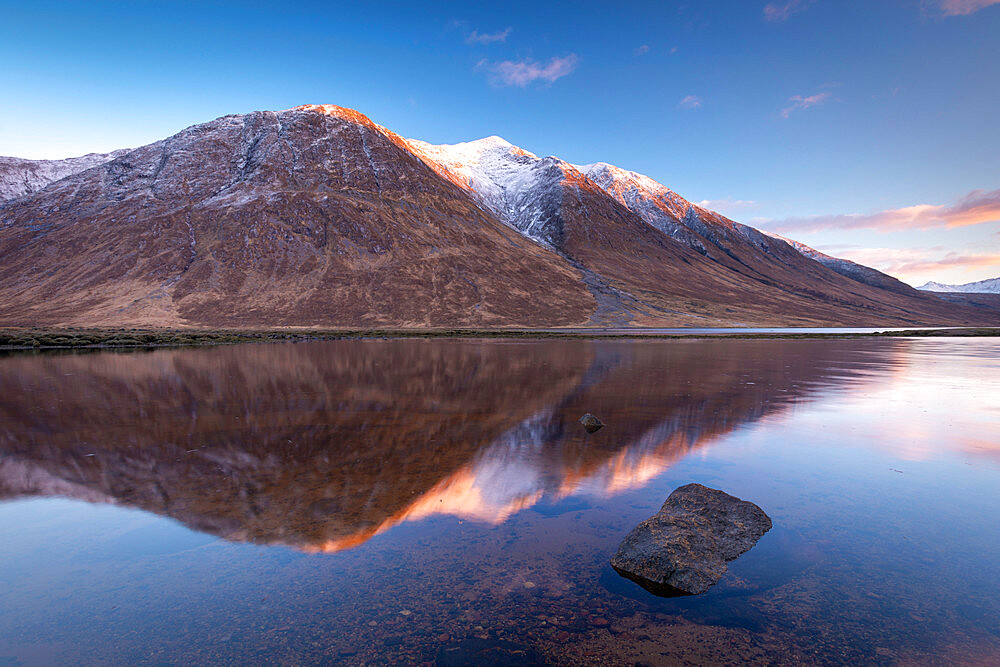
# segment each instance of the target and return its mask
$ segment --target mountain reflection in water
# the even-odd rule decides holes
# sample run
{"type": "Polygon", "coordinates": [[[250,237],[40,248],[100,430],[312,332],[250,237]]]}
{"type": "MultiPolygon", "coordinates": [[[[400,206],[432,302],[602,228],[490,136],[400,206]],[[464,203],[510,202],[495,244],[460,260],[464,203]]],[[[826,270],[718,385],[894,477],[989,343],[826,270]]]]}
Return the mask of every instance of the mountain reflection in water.
{"type": "Polygon", "coordinates": [[[873,365],[892,366],[899,342],[831,341],[686,341],[673,344],[582,340],[514,342],[437,340],[326,342],[157,351],[146,353],[11,357],[0,366],[0,500],[26,496],[59,496],[131,506],[174,518],[195,529],[233,541],[286,545],[306,551],[335,551],[353,547],[403,521],[444,513],[496,523],[548,496],[556,500],[575,494],[608,495],[644,484],[684,456],[748,422],[779,414],[815,391],[851,383],[873,365]],[[576,421],[585,412],[595,412],[609,426],[589,436],[576,421]]]}

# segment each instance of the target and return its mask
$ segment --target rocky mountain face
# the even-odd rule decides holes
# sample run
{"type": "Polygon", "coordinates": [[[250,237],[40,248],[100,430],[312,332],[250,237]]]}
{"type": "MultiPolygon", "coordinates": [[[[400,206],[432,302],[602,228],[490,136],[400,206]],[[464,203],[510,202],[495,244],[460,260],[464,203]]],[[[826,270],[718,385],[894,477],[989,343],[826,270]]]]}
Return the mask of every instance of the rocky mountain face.
{"type": "Polygon", "coordinates": [[[972,293],[981,293],[1000,294],[1000,277],[958,285],[953,285],[943,284],[931,281],[917,288],[924,291],[935,292],[972,293]]]}
{"type": "Polygon", "coordinates": [[[33,193],[43,188],[52,182],[102,164],[128,153],[127,148],[104,154],[94,153],[79,157],[60,160],[29,160],[20,158],[0,156],[0,202],[33,193]]]}
{"type": "Polygon", "coordinates": [[[284,111],[228,116],[185,130],[163,141],[108,157],[60,178],[58,169],[45,187],[0,202],[0,325],[66,324],[248,327],[309,326],[473,327],[634,325],[667,326],[868,324],[882,325],[995,323],[1000,315],[991,307],[950,302],[909,288],[873,270],[848,272],[777,239],[692,204],[650,178],[601,163],[578,168],[555,157],[540,158],[497,137],[440,147],[403,138],[354,111],[329,105],[309,105],[284,111]]]}

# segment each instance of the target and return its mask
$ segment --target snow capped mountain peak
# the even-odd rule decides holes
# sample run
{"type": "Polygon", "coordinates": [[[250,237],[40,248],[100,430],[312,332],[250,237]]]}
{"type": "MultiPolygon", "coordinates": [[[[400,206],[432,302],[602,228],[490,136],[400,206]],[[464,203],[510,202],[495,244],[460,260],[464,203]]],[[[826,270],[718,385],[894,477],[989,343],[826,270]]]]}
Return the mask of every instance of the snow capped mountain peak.
{"type": "Polygon", "coordinates": [[[931,281],[917,288],[923,291],[942,292],[983,293],[1000,293],[1000,277],[958,285],[941,284],[937,282],[931,281]]]}
{"type": "Polygon", "coordinates": [[[556,245],[550,217],[539,204],[546,199],[546,191],[563,180],[565,163],[555,158],[541,158],[512,144],[498,136],[492,136],[464,143],[436,145],[413,139],[404,140],[411,150],[440,175],[473,194],[477,201],[504,222],[532,239],[549,247],[556,245]]]}
{"type": "Polygon", "coordinates": [[[606,189],[605,183],[615,183],[617,189],[630,188],[640,189],[659,194],[669,193],[677,197],[670,189],[649,177],[634,171],[625,169],[605,162],[598,162],[586,165],[575,165],[573,166],[596,183],[606,189]]]}
{"type": "Polygon", "coordinates": [[[706,252],[705,245],[690,228],[691,224],[703,226],[697,215],[696,207],[673,191],[648,176],[603,162],[576,166],[576,168],[613,198],[634,212],[648,224],[680,242],[700,252],[706,252]]]}
{"type": "Polygon", "coordinates": [[[537,156],[515,146],[501,137],[494,135],[476,140],[452,144],[444,144],[436,145],[413,139],[405,139],[406,143],[423,158],[430,159],[452,171],[459,171],[466,167],[470,169],[489,161],[491,156],[495,157],[505,154],[511,154],[538,160],[537,156]]]}

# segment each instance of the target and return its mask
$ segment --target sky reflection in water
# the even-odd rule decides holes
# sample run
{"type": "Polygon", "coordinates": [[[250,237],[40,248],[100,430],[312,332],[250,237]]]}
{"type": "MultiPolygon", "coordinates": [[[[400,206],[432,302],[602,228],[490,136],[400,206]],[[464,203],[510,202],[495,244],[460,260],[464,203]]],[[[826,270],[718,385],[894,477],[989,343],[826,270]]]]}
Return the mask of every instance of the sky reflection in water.
{"type": "Polygon", "coordinates": [[[14,356],[0,360],[0,581],[7,601],[0,613],[0,656],[23,662],[192,661],[452,660],[492,647],[521,659],[583,660],[595,656],[655,662],[683,655],[707,660],[734,659],[911,661],[929,657],[961,661],[1000,656],[996,521],[1000,498],[1000,343],[986,339],[831,341],[353,341],[156,351],[151,353],[14,356]],[[661,601],[613,574],[606,561],[629,528],[654,512],[673,488],[691,480],[714,486],[762,505],[777,525],[710,593],[696,598],[661,601]],[[589,410],[609,425],[588,436],[575,420],[589,410]]]}

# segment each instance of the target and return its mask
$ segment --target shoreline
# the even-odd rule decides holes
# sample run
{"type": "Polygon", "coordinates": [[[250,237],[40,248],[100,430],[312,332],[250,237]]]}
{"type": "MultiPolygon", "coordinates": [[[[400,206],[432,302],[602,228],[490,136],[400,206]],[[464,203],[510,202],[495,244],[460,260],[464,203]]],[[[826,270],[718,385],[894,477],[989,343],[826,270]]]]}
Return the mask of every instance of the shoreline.
{"type": "Polygon", "coordinates": [[[725,339],[759,340],[844,339],[906,337],[1000,337],[1000,327],[921,328],[909,330],[889,330],[873,332],[759,332],[750,327],[746,333],[728,330],[717,333],[698,331],[690,333],[656,333],[640,329],[632,331],[597,329],[592,331],[544,329],[376,329],[310,330],[298,329],[278,330],[87,328],[0,328],[0,351],[15,351],[78,349],[135,349],[169,347],[194,347],[248,343],[301,342],[327,340],[426,338],[531,339],[649,339],[672,340],[725,339]]]}

